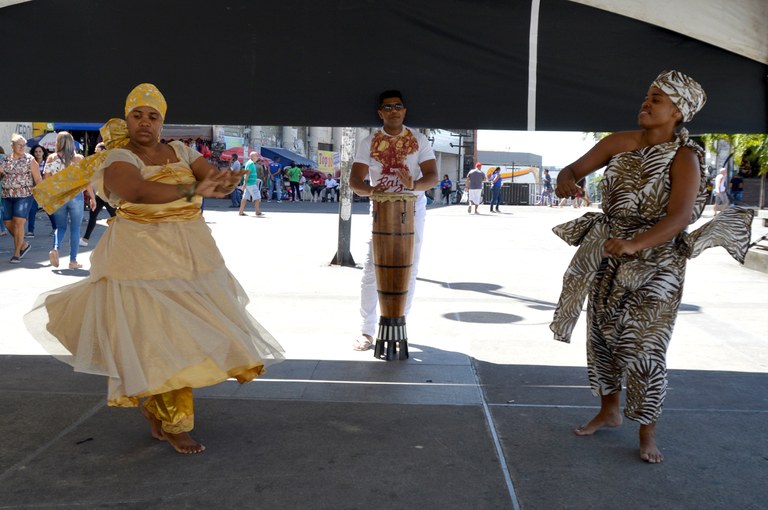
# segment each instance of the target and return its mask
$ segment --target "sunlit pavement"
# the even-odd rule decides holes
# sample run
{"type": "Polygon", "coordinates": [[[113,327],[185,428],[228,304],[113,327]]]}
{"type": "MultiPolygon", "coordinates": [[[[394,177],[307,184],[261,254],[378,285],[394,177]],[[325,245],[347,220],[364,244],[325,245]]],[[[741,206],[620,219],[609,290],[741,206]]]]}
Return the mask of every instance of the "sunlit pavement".
{"type": "MultiPolygon", "coordinates": [[[[670,388],[658,432],[665,463],[653,467],[638,460],[635,422],[582,439],[570,431],[594,415],[597,403],[586,386],[584,317],[578,324],[571,345],[555,342],[548,328],[563,272],[574,250],[551,233],[550,227],[584,213],[586,209],[501,206],[502,213],[467,214],[466,206],[430,207],[415,304],[408,322],[411,357],[406,361],[382,362],[350,348],[358,329],[360,268],[329,266],[337,247],[338,203],[263,203],[264,217],[239,217],[226,200],[207,200],[205,215],[229,266],[251,296],[250,311],[283,344],[288,359],[258,381],[241,386],[233,381],[197,391],[195,436],[208,447],[203,454],[186,458],[153,438],[138,411],[105,407],[105,382],[99,377],[77,373],[46,355],[24,329],[21,318],[42,291],[78,281],[88,273],[88,253],[105,227],[99,224],[89,248],[81,248],[82,271],[68,271],[68,244],[63,245],[60,270],[49,267],[50,225],[41,213],[32,249],[19,266],[10,264],[10,239],[0,237],[0,396],[5,413],[0,414],[0,508],[367,508],[437,509],[676,508],[763,508],[768,494],[768,317],[768,275],[741,267],[720,248],[709,250],[689,263],[683,304],[668,356],[670,388]]],[[[354,204],[351,255],[361,264],[369,231],[365,204],[354,204]]]]}

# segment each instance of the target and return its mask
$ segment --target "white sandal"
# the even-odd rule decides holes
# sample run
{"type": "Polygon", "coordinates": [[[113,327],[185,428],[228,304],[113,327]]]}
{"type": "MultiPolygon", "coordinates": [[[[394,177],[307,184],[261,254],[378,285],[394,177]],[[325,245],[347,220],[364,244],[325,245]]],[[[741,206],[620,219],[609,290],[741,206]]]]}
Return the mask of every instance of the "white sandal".
{"type": "Polygon", "coordinates": [[[371,348],[373,344],[371,340],[364,336],[362,336],[355,340],[352,345],[353,350],[360,351],[366,351],[371,348]]]}

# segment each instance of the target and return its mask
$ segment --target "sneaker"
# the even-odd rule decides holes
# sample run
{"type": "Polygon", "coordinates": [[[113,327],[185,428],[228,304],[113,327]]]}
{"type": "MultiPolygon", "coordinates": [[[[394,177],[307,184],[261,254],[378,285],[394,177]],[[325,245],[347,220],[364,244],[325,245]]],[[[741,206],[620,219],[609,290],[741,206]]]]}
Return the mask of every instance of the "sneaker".
{"type": "Polygon", "coordinates": [[[20,257],[14,256],[13,255],[9,261],[9,263],[14,264],[18,264],[21,262],[20,257]]]}
{"type": "Polygon", "coordinates": [[[27,238],[31,239],[35,238],[35,236],[33,232],[27,232],[24,237],[27,238]]]}
{"type": "Polygon", "coordinates": [[[19,259],[23,258],[31,248],[31,244],[27,242],[27,246],[25,248],[21,249],[19,259]]]}
{"type": "Polygon", "coordinates": [[[81,238],[79,242],[79,246],[83,247],[87,247],[89,243],[89,241],[84,239],[85,238],[81,238]]]}
{"type": "Polygon", "coordinates": [[[69,269],[79,269],[83,267],[82,264],[81,264],[76,261],[70,261],[69,265],[69,269]]]}
{"type": "Polygon", "coordinates": [[[468,213],[471,213],[471,209],[472,207],[470,204],[468,207],[468,213]]]}

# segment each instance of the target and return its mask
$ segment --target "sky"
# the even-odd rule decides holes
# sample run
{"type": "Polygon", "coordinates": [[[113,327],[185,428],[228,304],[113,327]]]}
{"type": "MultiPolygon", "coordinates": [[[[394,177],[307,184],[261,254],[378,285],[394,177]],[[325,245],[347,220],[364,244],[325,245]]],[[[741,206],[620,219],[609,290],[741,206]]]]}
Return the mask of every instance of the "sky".
{"type": "Polygon", "coordinates": [[[477,150],[519,152],[537,154],[542,156],[542,166],[548,166],[563,167],[575,161],[591,148],[596,142],[589,136],[585,137],[584,133],[578,132],[524,131],[504,131],[478,130],[477,145],[477,150]]]}

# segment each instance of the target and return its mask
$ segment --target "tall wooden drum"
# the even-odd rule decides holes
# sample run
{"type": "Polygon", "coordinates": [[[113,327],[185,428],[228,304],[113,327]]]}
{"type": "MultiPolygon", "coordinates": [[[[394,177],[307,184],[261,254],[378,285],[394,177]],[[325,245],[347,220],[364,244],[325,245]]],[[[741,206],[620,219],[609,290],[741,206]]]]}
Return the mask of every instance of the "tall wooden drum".
{"type": "Polygon", "coordinates": [[[388,360],[408,358],[407,337],[405,321],[405,309],[408,292],[414,249],[414,224],[416,195],[405,193],[374,193],[371,197],[373,208],[372,247],[380,310],[379,326],[374,353],[375,357],[388,360]]]}

